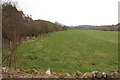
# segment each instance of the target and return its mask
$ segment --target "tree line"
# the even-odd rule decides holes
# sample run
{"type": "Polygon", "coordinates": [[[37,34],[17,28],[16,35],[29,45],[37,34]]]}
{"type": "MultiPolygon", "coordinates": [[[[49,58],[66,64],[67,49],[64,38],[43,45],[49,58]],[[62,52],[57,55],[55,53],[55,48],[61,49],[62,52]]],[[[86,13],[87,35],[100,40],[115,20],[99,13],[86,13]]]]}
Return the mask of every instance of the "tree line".
{"type": "Polygon", "coordinates": [[[30,17],[32,16],[26,15],[24,14],[23,11],[18,10],[16,6],[17,5],[11,2],[6,2],[2,4],[2,47],[4,52],[2,57],[2,62],[4,67],[5,66],[12,67],[13,65],[16,66],[16,51],[17,47],[25,41],[26,41],[26,39],[35,37],[35,38],[46,34],[55,32],[59,31],[63,31],[67,30],[68,27],[57,22],[53,23],[48,21],[42,20],[34,20],[30,17]],[[6,53],[5,51],[7,50],[8,52],[6,53]]]}
{"type": "MultiPolygon", "coordinates": [[[[15,45],[15,42],[19,42],[21,38],[32,37],[36,37],[49,33],[58,31],[62,31],[67,30],[67,26],[61,24],[57,22],[53,23],[48,21],[42,20],[34,20],[30,17],[32,16],[26,15],[22,12],[24,11],[20,11],[16,8],[16,4],[14,4],[11,2],[5,2],[7,3],[3,3],[2,6],[2,29],[3,33],[2,31],[3,42],[6,41],[11,41],[12,44],[15,45]]],[[[3,44],[4,46],[4,43],[3,44]]]]}

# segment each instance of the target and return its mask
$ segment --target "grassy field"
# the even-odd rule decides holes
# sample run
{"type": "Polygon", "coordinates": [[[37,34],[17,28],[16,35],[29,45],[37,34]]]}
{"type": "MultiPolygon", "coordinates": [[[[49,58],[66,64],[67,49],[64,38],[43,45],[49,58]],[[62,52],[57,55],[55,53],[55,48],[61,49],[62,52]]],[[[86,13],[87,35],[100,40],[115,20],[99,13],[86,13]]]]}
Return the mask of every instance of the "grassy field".
{"type": "Polygon", "coordinates": [[[44,71],[48,69],[49,67],[52,71],[57,72],[65,72],[72,73],[77,71],[86,72],[97,70],[100,71],[104,71],[108,73],[118,69],[118,34],[117,32],[103,31],[76,30],[69,30],[69,31],[53,33],[43,37],[41,37],[31,42],[26,43],[21,45],[17,50],[17,67],[22,67],[25,69],[32,69],[35,65],[38,69],[39,68],[44,71]]]}

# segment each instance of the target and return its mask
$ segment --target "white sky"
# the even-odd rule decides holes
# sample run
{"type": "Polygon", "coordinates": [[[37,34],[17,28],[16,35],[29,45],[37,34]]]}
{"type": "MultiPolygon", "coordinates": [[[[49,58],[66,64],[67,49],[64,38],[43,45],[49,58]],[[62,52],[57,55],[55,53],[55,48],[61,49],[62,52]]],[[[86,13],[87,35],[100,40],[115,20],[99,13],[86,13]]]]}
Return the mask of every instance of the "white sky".
{"type": "Polygon", "coordinates": [[[98,25],[106,25],[117,24],[118,22],[118,1],[120,0],[16,0],[18,1],[18,5],[21,10],[26,14],[32,15],[32,18],[35,19],[40,19],[47,20],[53,22],[55,22],[56,21],[66,25],[98,25]]]}

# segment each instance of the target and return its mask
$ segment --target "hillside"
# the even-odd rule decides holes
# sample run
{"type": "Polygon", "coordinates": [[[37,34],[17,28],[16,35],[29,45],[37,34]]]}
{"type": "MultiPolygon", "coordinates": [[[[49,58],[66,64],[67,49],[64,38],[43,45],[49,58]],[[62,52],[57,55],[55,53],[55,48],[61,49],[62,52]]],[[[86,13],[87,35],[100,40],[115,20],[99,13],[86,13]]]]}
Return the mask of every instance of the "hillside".
{"type": "Polygon", "coordinates": [[[85,30],[87,31],[81,30],[69,30],[69,31],[53,33],[45,36],[40,37],[35,40],[21,45],[17,50],[17,61],[16,63],[18,68],[31,69],[36,67],[37,68],[41,69],[41,71],[45,71],[49,68],[54,72],[65,72],[72,73],[79,70],[79,71],[83,72],[96,71],[96,70],[100,71],[104,71],[109,73],[113,71],[118,69],[118,34],[117,32],[113,32],[107,31],[109,32],[101,31],[91,31],[85,30]]]}
{"type": "Polygon", "coordinates": [[[103,25],[99,26],[91,25],[82,25],[74,26],[70,26],[70,29],[85,30],[94,30],[107,31],[119,31],[120,29],[120,28],[119,24],[115,24],[117,25],[103,25]]]}

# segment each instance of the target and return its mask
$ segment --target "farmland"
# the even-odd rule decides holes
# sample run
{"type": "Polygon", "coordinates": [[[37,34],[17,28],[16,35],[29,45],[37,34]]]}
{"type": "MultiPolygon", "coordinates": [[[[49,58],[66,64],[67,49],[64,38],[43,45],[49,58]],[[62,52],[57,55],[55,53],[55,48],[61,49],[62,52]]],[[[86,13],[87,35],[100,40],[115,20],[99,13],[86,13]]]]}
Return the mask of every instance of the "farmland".
{"type": "Polygon", "coordinates": [[[16,53],[17,53],[17,67],[20,68],[29,69],[38,68],[42,70],[40,71],[46,71],[49,67],[53,72],[57,72],[57,73],[61,72],[65,72],[72,73],[76,71],[85,72],[94,71],[98,70],[99,71],[104,71],[108,73],[112,72],[113,70],[117,70],[118,68],[118,34],[117,32],[105,31],[101,31],[83,30],[68,30],[68,31],[52,33],[45,36],[40,37],[30,42],[28,42],[19,46],[16,53]]]}

